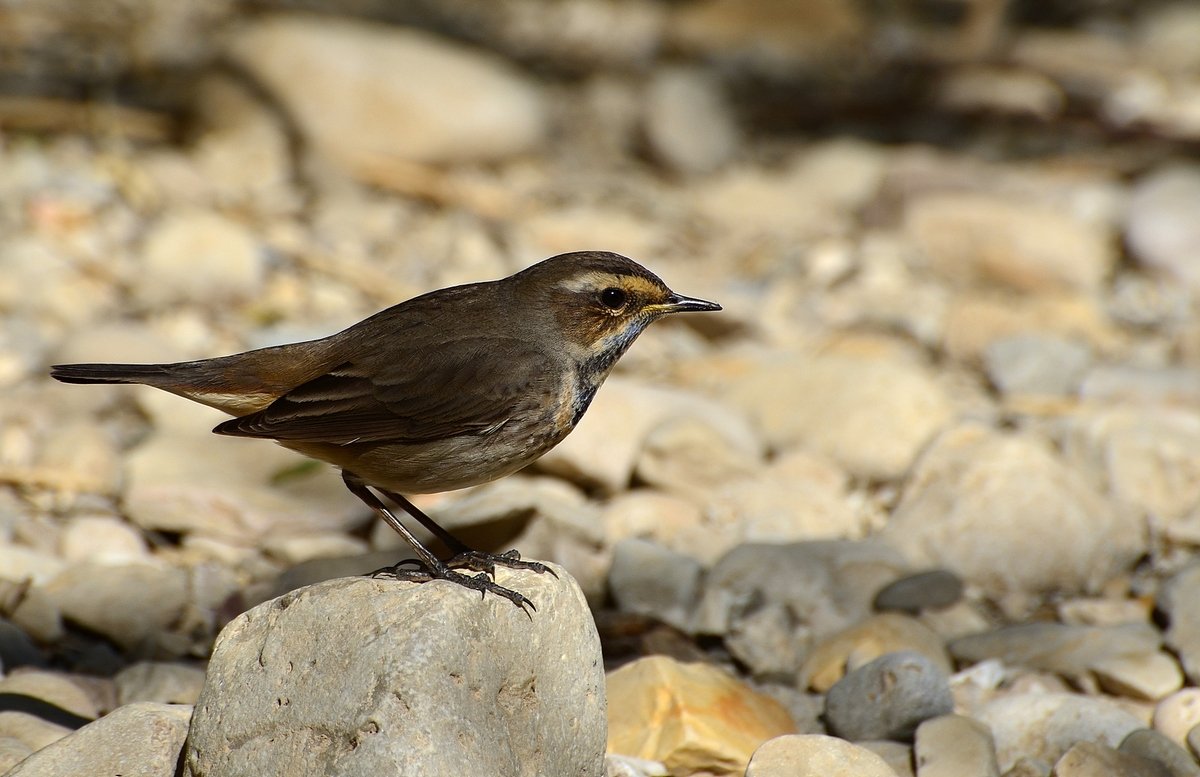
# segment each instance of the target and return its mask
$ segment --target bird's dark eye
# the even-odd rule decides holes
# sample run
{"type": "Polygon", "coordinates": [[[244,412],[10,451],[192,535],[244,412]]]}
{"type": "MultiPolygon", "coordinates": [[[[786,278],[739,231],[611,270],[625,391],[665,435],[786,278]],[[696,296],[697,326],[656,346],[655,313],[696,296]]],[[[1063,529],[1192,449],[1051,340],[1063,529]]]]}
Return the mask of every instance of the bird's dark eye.
{"type": "Polygon", "coordinates": [[[617,310],[624,306],[627,300],[627,295],[625,291],[619,288],[613,287],[608,287],[601,292],[600,297],[601,303],[606,307],[612,310],[617,310]]]}

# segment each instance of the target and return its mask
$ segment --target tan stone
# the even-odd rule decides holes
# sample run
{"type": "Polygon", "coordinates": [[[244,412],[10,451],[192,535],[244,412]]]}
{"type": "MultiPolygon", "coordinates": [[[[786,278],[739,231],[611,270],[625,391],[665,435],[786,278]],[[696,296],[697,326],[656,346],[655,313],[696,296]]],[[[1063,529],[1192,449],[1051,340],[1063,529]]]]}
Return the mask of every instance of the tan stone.
{"type": "Polygon", "coordinates": [[[952,673],[953,668],[940,636],[916,619],[895,613],[881,613],[819,641],[809,653],[800,670],[799,686],[824,693],[848,672],[885,654],[903,650],[915,651],[930,659],[940,669],[948,675],[952,673]]]}

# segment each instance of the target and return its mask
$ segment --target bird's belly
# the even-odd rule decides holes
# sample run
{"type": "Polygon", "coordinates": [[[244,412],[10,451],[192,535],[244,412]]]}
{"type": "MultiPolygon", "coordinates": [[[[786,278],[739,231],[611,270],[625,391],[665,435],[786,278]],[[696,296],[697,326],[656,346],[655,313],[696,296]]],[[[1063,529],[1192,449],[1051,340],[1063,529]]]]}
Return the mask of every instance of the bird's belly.
{"type": "Polygon", "coordinates": [[[418,444],[385,443],[342,446],[320,443],[284,443],[289,447],[303,454],[332,463],[356,475],[370,485],[405,494],[429,493],[459,489],[488,482],[516,472],[534,461],[560,441],[565,434],[551,437],[519,435],[462,436],[418,444]]]}

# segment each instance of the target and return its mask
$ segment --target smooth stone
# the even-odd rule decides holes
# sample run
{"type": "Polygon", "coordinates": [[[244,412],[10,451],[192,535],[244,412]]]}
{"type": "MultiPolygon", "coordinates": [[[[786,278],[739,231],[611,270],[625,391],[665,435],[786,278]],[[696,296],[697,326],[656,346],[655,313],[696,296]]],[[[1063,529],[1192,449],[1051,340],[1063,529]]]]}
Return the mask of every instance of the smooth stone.
{"type": "Polygon", "coordinates": [[[1086,344],[1050,335],[1022,334],[989,342],[984,352],[984,364],[989,380],[1004,395],[1026,394],[1063,396],[1072,394],[1078,387],[1091,361],[1091,351],[1086,344]]]}
{"type": "MultiPolygon", "coordinates": [[[[0,617],[0,676],[21,666],[43,666],[47,661],[46,656],[27,632],[18,625],[3,617],[0,617]]],[[[0,602],[4,598],[0,594],[0,602]]]]}
{"type": "Polygon", "coordinates": [[[977,720],[959,715],[950,714],[925,720],[917,728],[915,738],[915,760],[917,767],[917,777],[959,777],[966,774],[975,777],[999,777],[1000,773],[995,751],[995,744],[990,730],[977,720]]]}
{"type": "Polygon", "coordinates": [[[942,349],[955,361],[974,363],[982,361],[989,345],[995,341],[1026,334],[1051,335],[1072,341],[1087,344],[1093,351],[1103,353],[1120,345],[1121,335],[1106,309],[1101,307],[1095,295],[1086,293],[1047,294],[1034,296],[1011,294],[999,295],[991,290],[970,291],[966,289],[948,299],[939,330],[942,349]]]}
{"type": "Polygon", "coordinates": [[[1132,188],[1125,216],[1125,236],[1132,254],[1138,263],[1150,270],[1194,288],[1200,287],[1200,262],[1196,259],[1200,248],[1200,166],[1175,164],[1154,171],[1137,180],[1132,188]]]}
{"type": "Polygon", "coordinates": [[[1094,663],[1091,667],[1102,689],[1113,694],[1146,701],[1155,701],[1166,697],[1180,689],[1184,682],[1183,672],[1175,658],[1166,652],[1157,651],[1136,655],[1113,656],[1094,663]]]}
{"type": "Polygon", "coordinates": [[[63,674],[46,670],[23,670],[18,672],[12,672],[0,680],[0,693],[20,694],[43,700],[75,715],[87,718],[95,718],[100,714],[96,701],[81,683],[63,674]]]}
{"type": "Polygon", "coordinates": [[[754,753],[745,772],[745,777],[898,777],[884,759],[869,749],[831,736],[812,734],[779,736],[764,742],[754,753]]]}
{"type": "Polygon", "coordinates": [[[486,52],[415,29],[325,17],[275,13],[241,26],[230,39],[228,53],[285,107],[305,137],[326,156],[365,180],[386,182],[390,166],[407,161],[442,163],[495,160],[535,149],[547,132],[547,107],[534,83],[505,61],[486,52]]]}
{"type": "Polygon", "coordinates": [[[167,704],[195,704],[204,685],[205,673],[201,667],[175,663],[142,661],[133,664],[121,670],[114,678],[118,704],[124,705],[136,702],[153,702],[167,704]]]}
{"type": "Polygon", "coordinates": [[[148,560],[150,555],[146,540],[138,530],[127,522],[113,516],[97,515],[81,515],[68,521],[59,539],[60,553],[63,559],[70,563],[93,562],[120,564],[148,560]]]}
{"type": "Polygon", "coordinates": [[[1171,777],[1200,777],[1200,765],[1185,748],[1159,732],[1152,729],[1139,729],[1129,734],[1119,745],[1118,751],[1143,758],[1165,766],[1171,777]]]}
{"type": "Polygon", "coordinates": [[[190,731],[184,773],[193,777],[320,773],[460,775],[490,773],[599,775],[603,774],[605,687],[598,635],[581,591],[562,567],[553,567],[557,576],[496,568],[496,582],[528,597],[539,609],[528,614],[499,596],[478,594],[447,582],[414,583],[366,578],[338,579],[300,589],[255,607],[234,619],[218,637],[190,731]]]}
{"type": "Polygon", "coordinates": [[[140,702],[123,706],[34,753],[8,773],[5,777],[30,777],[80,775],[126,775],[130,777],[174,777],[187,734],[192,708],[188,705],[174,705],[140,702]]]}
{"type": "Polygon", "coordinates": [[[1080,398],[1096,403],[1119,403],[1150,405],[1186,405],[1200,400],[1200,369],[1184,366],[1150,366],[1120,364],[1094,366],[1085,374],[1079,390],[1080,398]]]}
{"type": "Polygon", "coordinates": [[[950,675],[953,667],[940,636],[919,621],[897,613],[883,613],[868,617],[842,631],[829,635],[815,644],[805,658],[798,677],[798,687],[808,687],[818,692],[825,692],[842,679],[846,673],[882,656],[899,652],[915,652],[931,662],[943,674],[950,675]]]}
{"type": "Polygon", "coordinates": [[[694,415],[670,419],[648,432],[635,466],[635,473],[639,481],[666,491],[687,495],[709,490],[727,481],[751,475],[762,466],[762,446],[754,439],[734,440],[703,418],[694,415]]]}
{"type": "Polygon", "coordinates": [[[8,775],[11,769],[34,752],[33,748],[22,740],[12,736],[0,735],[0,774],[8,775]]]}
{"type": "Polygon", "coordinates": [[[1152,603],[1148,601],[1094,597],[1079,597],[1065,600],[1059,603],[1056,608],[1060,622],[1070,625],[1101,626],[1115,626],[1137,623],[1146,623],[1150,622],[1152,603]]]}
{"type": "Polygon", "coordinates": [[[653,156],[671,171],[682,174],[701,174],[713,171],[729,160],[737,150],[739,131],[719,84],[704,69],[669,67],[658,69],[651,78],[646,92],[643,125],[647,143],[653,156]]]}
{"type": "MultiPolygon", "coordinates": [[[[21,749],[15,743],[19,743],[32,752],[40,751],[72,732],[71,728],[44,720],[39,717],[21,712],[3,711],[0,715],[0,740],[10,741],[14,742],[13,751],[21,749]]],[[[11,772],[4,772],[6,777],[11,772]]]]}
{"type": "Polygon", "coordinates": [[[930,369],[913,361],[874,358],[838,353],[806,353],[779,351],[765,355],[751,368],[728,383],[727,398],[754,419],[767,442],[778,449],[800,444],[825,455],[857,477],[872,480],[889,480],[901,477],[931,437],[953,418],[952,402],[930,369]]]}
{"type": "Polygon", "coordinates": [[[1194,605],[1200,595],[1200,562],[1193,562],[1177,572],[1160,586],[1157,599],[1157,608],[1166,615],[1169,624],[1165,634],[1165,643],[1178,655],[1185,673],[1193,684],[1200,682],[1200,613],[1194,605]]]}
{"type": "Polygon", "coordinates": [[[221,303],[248,298],[261,289],[265,273],[265,251],[249,228],[230,218],[214,212],[199,210],[173,210],[150,227],[143,244],[142,259],[136,279],[135,294],[144,303],[156,305],[190,302],[202,304],[221,303]]]}
{"type": "Polygon", "coordinates": [[[975,663],[991,658],[999,658],[1007,664],[1060,673],[1069,677],[1078,677],[1104,661],[1127,656],[1140,656],[1156,653],[1161,643],[1160,634],[1150,624],[1128,624],[1110,627],[1075,626],[1050,622],[1032,622],[1003,627],[984,633],[963,637],[950,643],[949,650],[960,661],[975,663]]]}
{"type": "Polygon", "coordinates": [[[830,688],[826,696],[825,717],[831,733],[850,740],[879,739],[908,740],[924,720],[951,713],[954,705],[947,673],[923,655],[910,651],[886,654],[850,672],[830,688]]]}
{"type": "Polygon", "coordinates": [[[897,777],[916,777],[914,758],[914,748],[909,744],[886,740],[865,740],[854,743],[857,745],[871,751],[882,758],[896,773],[897,777]]]}
{"type": "Polygon", "coordinates": [[[990,194],[955,192],[923,195],[909,204],[905,216],[905,229],[925,254],[933,271],[951,283],[988,285],[993,284],[1028,293],[1043,293],[1069,289],[1098,290],[1116,263],[1116,243],[1106,225],[1088,223],[1053,208],[990,194]]]}
{"type": "Polygon", "coordinates": [[[908,575],[891,582],[876,594],[873,604],[876,611],[894,611],[915,614],[925,609],[941,609],[949,607],[958,602],[963,592],[963,581],[951,571],[939,569],[908,575]]]}
{"type": "Polygon", "coordinates": [[[605,777],[670,777],[671,774],[661,762],[610,753],[605,755],[605,777]]]}
{"type": "Polygon", "coordinates": [[[997,756],[1001,770],[1008,771],[1022,756],[1053,764],[1076,742],[1098,742],[1114,748],[1131,732],[1145,727],[1143,722],[1111,700],[1074,694],[1041,692],[1001,696],[981,706],[972,716],[990,729],[995,739],[997,756]]]}
{"type": "Polygon", "coordinates": [[[1055,777],[1171,777],[1171,773],[1157,763],[1134,755],[1125,754],[1101,743],[1082,741],[1071,746],[1055,764],[1053,773],[1055,777]]]}
{"type": "Polygon", "coordinates": [[[615,546],[608,581],[614,602],[620,610],[654,617],[682,629],[689,623],[699,597],[703,574],[700,562],[646,540],[631,538],[620,542],[615,546]]]}
{"type": "Polygon", "coordinates": [[[609,704],[607,751],[663,762],[673,774],[690,774],[701,771],[732,773],[744,770],[756,748],[770,738],[795,731],[795,725],[785,709],[777,701],[746,686],[727,672],[704,663],[684,664],[662,655],[640,659],[610,673],[607,680],[609,704]]]}
{"type": "Polygon", "coordinates": [[[140,562],[120,565],[84,562],[67,567],[45,586],[45,591],[58,607],[64,618],[102,635],[128,650],[143,649],[154,645],[165,646],[164,638],[178,621],[188,601],[186,572],[178,568],[140,562]]]}
{"type": "Polygon", "coordinates": [[[1166,736],[1177,744],[1186,745],[1188,732],[1200,724],[1200,688],[1190,687],[1179,690],[1156,703],[1152,721],[1153,728],[1166,736]]]}
{"type": "Polygon", "coordinates": [[[896,547],[913,565],[946,567],[994,597],[1047,591],[1074,591],[1093,588],[1130,567],[1144,550],[1142,522],[1138,515],[1119,509],[1080,474],[1066,466],[1046,441],[1031,434],[1001,433],[978,423],[965,423],[939,436],[920,458],[880,539],[896,547]],[[1038,547],[1037,554],[1027,552],[1029,547],[1038,547]]]}
{"type": "Polygon", "coordinates": [[[820,541],[782,544],[748,543],[735,547],[713,565],[706,576],[701,600],[692,629],[699,634],[724,635],[752,603],[777,603],[789,609],[818,638],[837,632],[869,615],[871,599],[883,580],[892,580],[905,568],[895,551],[873,541],[820,541]]]}
{"type": "Polygon", "coordinates": [[[778,603],[766,603],[741,613],[722,640],[725,648],[753,677],[791,680],[798,670],[808,647],[808,635],[806,630],[798,627],[797,620],[788,608],[778,603]]]}

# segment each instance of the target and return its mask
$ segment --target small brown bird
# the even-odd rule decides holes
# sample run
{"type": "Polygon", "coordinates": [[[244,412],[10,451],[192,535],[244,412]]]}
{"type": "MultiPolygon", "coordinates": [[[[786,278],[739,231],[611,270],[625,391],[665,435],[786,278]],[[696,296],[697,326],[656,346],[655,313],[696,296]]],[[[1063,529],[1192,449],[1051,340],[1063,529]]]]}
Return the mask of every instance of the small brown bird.
{"type": "Polygon", "coordinates": [[[471,550],[401,496],[457,489],[494,480],[519,470],[541,456],[573,430],[617,360],[651,321],[673,312],[721,310],[718,304],[673,293],[659,278],[629,258],[607,252],[577,252],[552,257],[504,279],[436,290],[388,308],[334,335],[315,340],[260,349],[224,357],[167,364],[81,364],[52,366],[51,376],[66,383],[126,383],[150,385],[237,416],[213,429],[218,434],[272,439],[289,448],[340,467],[345,484],[410,544],[419,557],[376,573],[413,581],[447,580],[481,592],[494,592],[524,608],[531,601],[489,579],[496,564],[547,572],[541,563],[521,560],[516,550],[498,555],[471,550]],[[404,510],[452,549],[454,556],[444,563],[419,542],[372,491],[372,487],[404,510]],[[471,576],[454,570],[466,568],[481,573],[471,576]]]}

